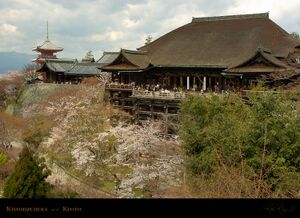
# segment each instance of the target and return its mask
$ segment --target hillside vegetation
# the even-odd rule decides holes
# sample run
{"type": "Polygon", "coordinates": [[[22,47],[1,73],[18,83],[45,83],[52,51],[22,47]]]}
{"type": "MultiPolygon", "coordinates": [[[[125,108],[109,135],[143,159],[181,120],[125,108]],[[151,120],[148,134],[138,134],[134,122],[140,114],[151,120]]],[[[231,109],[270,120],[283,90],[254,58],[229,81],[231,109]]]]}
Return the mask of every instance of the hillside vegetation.
{"type": "Polygon", "coordinates": [[[0,191],[11,174],[23,146],[28,144],[37,156],[45,158],[47,167],[52,171],[47,180],[52,186],[52,190],[46,197],[71,198],[144,198],[154,197],[163,198],[169,197],[240,198],[279,197],[300,198],[300,161],[299,157],[300,149],[299,94],[297,86],[289,92],[259,92],[264,90],[259,88],[245,101],[235,94],[191,96],[182,103],[179,115],[180,121],[179,135],[165,135],[162,121],[142,121],[135,124],[129,114],[114,109],[104,101],[104,87],[95,80],[87,80],[79,85],[39,84],[27,85],[13,85],[9,82],[2,83],[2,88],[5,92],[0,113],[0,191]]]}
{"type": "Polygon", "coordinates": [[[79,85],[36,84],[25,86],[14,105],[14,114],[26,123],[19,138],[20,143],[27,144],[34,148],[40,156],[46,158],[48,167],[52,170],[52,174],[48,177],[48,181],[54,186],[54,190],[49,197],[66,197],[70,196],[83,197],[166,197],[178,196],[172,190],[182,185],[184,167],[182,154],[177,136],[164,136],[160,122],[151,122],[147,121],[133,124],[131,117],[127,114],[113,109],[103,101],[104,93],[103,86],[92,81],[79,85]]]}

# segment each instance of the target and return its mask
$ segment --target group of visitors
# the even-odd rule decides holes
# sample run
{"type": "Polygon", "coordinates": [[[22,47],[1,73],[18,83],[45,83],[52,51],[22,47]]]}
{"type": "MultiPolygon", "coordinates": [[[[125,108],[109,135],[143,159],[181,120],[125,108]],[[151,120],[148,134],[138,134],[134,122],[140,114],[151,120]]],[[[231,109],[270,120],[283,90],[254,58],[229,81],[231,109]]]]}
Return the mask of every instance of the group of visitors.
{"type": "Polygon", "coordinates": [[[208,87],[205,91],[201,85],[201,89],[195,85],[189,90],[185,89],[181,87],[176,87],[171,88],[159,83],[155,83],[137,84],[134,82],[132,82],[128,84],[124,84],[120,83],[117,81],[114,82],[110,84],[116,85],[120,85],[121,87],[125,86],[129,86],[133,88],[134,92],[134,94],[139,95],[143,95],[164,96],[173,96],[178,95],[181,93],[189,92],[190,91],[194,92],[198,92],[201,94],[203,94],[207,92],[222,93],[236,92],[240,91],[246,87],[243,87],[243,88],[233,84],[234,83],[229,83],[224,86],[224,89],[222,89],[218,81],[214,84],[213,88],[209,87],[208,87]]]}

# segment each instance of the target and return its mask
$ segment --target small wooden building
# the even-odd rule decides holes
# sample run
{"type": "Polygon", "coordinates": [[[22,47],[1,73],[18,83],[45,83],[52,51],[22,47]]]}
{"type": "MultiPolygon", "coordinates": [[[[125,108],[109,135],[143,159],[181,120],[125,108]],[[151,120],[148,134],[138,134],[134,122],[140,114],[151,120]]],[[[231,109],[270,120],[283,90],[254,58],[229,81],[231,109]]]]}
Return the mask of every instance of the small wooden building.
{"type": "Polygon", "coordinates": [[[87,77],[91,77],[99,75],[100,71],[98,68],[100,64],[93,62],[95,63],[83,63],[79,62],[75,59],[48,59],[50,60],[46,60],[44,64],[36,71],[39,72],[45,72],[45,75],[44,82],[49,83],[69,83],[76,84],[81,82],[83,78],[87,77]]]}

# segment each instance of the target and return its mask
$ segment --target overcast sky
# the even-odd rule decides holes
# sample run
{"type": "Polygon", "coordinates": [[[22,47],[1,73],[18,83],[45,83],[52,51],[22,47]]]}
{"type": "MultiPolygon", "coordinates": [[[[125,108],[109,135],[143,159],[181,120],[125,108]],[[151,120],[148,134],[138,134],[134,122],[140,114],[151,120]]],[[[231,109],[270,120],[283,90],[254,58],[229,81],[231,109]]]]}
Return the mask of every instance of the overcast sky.
{"type": "Polygon", "coordinates": [[[85,55],[87,51],[91,50],[97,60],[101,56],[103,51],[117,51],[121,48],[135,49],[143,45],[147,36],[150,35],[155,39],[170,31],[192,21],[192,17],[215,16],[237,14],[270,12],[270,18],[282,27],[289,32],[296,32],[300,33],[300,0],[186,0],[75,0],[0,0],[0,51],[14,51],[33,54],[32,48],[42,43],[46,37],[46,22],[48,19],[49,25],[49,37],[52,42],[57,45],[64,48],[63,52],[59,53],[58,57],[81,58],[85,55]]]}

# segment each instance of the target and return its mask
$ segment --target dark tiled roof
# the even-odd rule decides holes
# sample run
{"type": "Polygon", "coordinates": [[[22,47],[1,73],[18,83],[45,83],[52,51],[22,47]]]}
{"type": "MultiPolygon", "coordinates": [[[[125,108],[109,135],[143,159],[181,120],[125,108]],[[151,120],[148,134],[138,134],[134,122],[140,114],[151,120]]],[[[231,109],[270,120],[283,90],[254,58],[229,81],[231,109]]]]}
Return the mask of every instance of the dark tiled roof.
{"type": "Polygon", "coordinates": [[[66,75],[98,75],[100,71],[97,67],[100,65],[97,63],[76,63],[73,67],[64,73],[66,75]]]}
{"type": "Polygon", "coordinates": [[[46,59],[46,61],[41,67],[38,71],[40,71],[45,68],[49,68],[51,71],[58,72],[64,72],[72,68],[77,61],[76,59],[46,59]]]}
{"type": "Polygon", "coordinates": [[[203,17],[193,17],[192,22],[197,22],[212,21],[229,20],[237,19],[254,18],[269,18],[269,14],[267,13],[258,13],[256,14],[252,14],[234,15],[221,16],[203,17]]]}
{"type": "Polygon", "coordinates": [[[99,63],[101,66],[104,65],[112,63],[118,56],[119,54],[119,52],[103,52],[103,53],[102,57],[96,62],[99,63]]]}
{"type": "Polygon", "coordinates": [[[54,59],[52,60],[46,60],[45,64],[37,71],[42,71],[46,68],[47,68],[54,72],[61,72],[67,75],[97,75],[99,72],[99,68],[98,70],[99,63],[80,63],[75,59],[54,59]]]}
{"type": "Polygon", "coordinates": [[[230,67],[238,64],[253,54],[259,46],[271,49],[273,56],[278,57],[286,57],[294,48],[299,43],[292,39],[288,33],[268,18],[268,13],[263,14],[239,15],[204,18],[193,18],[193,21],[166,34],[145,46],[141,47],[139,51],[147,52],[147,61],[154,65],[181,66],[200,65],[207,66],[211,65],[216,66],[226,66],[230,67]]]}

